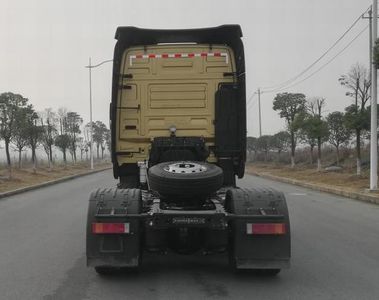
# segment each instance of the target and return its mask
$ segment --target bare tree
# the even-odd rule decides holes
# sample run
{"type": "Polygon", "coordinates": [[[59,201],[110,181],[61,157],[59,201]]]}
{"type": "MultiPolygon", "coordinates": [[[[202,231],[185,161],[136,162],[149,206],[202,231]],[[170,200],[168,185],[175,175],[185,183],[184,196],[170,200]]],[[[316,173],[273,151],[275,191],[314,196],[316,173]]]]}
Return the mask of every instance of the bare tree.
{"type": "Polygon", "coordinates": [[[71,154],[73,162],[75,163],[77,159],[76,160],[76,155],[78,136],[81,132],[80,127],[83,122],[83,120],[78,113],[74,112],[68,112],[66,116],[65,125],[65,131],[68,136],[69,136],[70,140],[69,148],[68,148],[71,154]]]}
{"type": "Polygon", "coordinates": [[[347,128],[344,125],[344,115],[342,112],[336,111],[331,113],[327,116],[327,121],[329,129],[329,143],[333,145],[336,149],[336,164],[339,165],[339,161],[340,157],[339,152],[340,146],[345,143],[349,140],[351,135],[351,131],[347,128]]]}
{"type": "Polygon", "coordinates": [[[61,107],[60,107],[57,112],[59,124],[59,135],[63,135],[65,132],[65,125],[67,114],[67,108],[61,107]]]}
{"type": "Polygon", "coordinates": [[[86,147],[87,147],[85,139],[83,137],[79,137],[77,140],[78,147],[80,152],[80,158],[82,162],[83,159],[83,155],[86,151],[86,147]]]}
{"type": "Polygon", "coordinates": [[[313,165],[314,155],[314,149],[317,144],[317,140],[316,139],[313,135],[308,132],[308,126],[303,126],[300,130],[299,134],[298,135],[299,138],[302,143],[309,146],[310,148],[310,164],[313,165]]]}
{"type": "Polygon", "coordinates": [[[366,106],[370,98],[370,92],[371,83],[367,69],[362,65],[358,63],[352,66],[348,74],[342,75],[339,79],[340,84],[347,89],[346,95],[354,99],[354,104],[346,108],[345,121],[347,128],[355,131],[356,139],[356,152],[357,160],[356,164],[357,168],[357,175],[361,175],[361,137],[362,131],[367,130],[369,126],[367,123],[367,110],[366,106]]]}
{"type": "Polygon", "coordinates": [[[31,108],[31,112],[27,116],[27,133],[28,145],[30,148],[32,152],[32,157],[33,169],[35,173],[36,171],[37,165],[36,150],[41,140],[42,132],[43,129],[42,126],[38,125],[38,118],[39,118],[38,114],[34,111],[32,107],[31,108]]]}
{"type": "Polygon", "coordinates": [[[310,100],[307,105],[308,114],[310,114],[310,118],[307,118],[313,136],[317,142],[317,150],[318,154],[317,159],[317,170],[320,171],[322,166],[321,165],[321,151],[322,143],[326,141],[329,135],[327,123],[323,120],[322,115],[324,107],[326,103],[324,98],[317,97],[310,100]]]}
{"type": "Polygon", "coordinates": [[[52,152],[52,148],[54,144],[55,138],[58,132],[57,128],[57,124],[58,118],[56,114],[51,108],[47,108],[42,113],[41,111],[39,115],[40,119],[40,122],[42,129],[41,143],[47,156],[48,160],[49,169],[51,169],[52,164],[53,160],[52,152]]]}

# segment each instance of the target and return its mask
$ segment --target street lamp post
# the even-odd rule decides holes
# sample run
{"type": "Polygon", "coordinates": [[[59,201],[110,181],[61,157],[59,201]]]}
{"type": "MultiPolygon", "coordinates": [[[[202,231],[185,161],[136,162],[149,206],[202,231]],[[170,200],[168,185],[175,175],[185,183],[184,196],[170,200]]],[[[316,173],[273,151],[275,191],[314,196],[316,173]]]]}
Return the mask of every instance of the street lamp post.
{"type": "Polygon", "coordinates": [[[92,171],[94,169],[93,160],[93,128],[92,109],[92,87],[91,72],[92,68],[91,63],[91,56],[89,59],[89,63],[88,67],[89,71],[89,87],[90,105],[90,167],[92,171]]]}
{"type": "Polygon", "coordinates": [[[106,60],[101,62],[101,63],[94,65],[91,64],[91,56],[89,59],[89,65],[84,67],[89,68],[89,88],[90,108],[90,166],[91,170],[94,169],[93,158],[93,128],[92,109],[92,73],[91,75],[92,68],[95,68],[100,66],[103,64],[114,61],[112,60],[106,60]]]}
{"type": "MultiPolygon", "coordinates": [[[[371,118],[370,157],[370,190],[377,190],[377,169],[378,155],[377,126],[378,128],[377,121],[377,67],[372,65],[373,61],[373,57],[370,57],[371,81],[371,118]]],[[[377,0],[373,0],[372,11],[372,22],[370,22],[372,25],[372,35],[371,40],[372,42],[371,47],[376,44],[375,43],[377,37],[378,11],[377,0]]],[[[374,50],[371,48],[371,56],[374,50]]]]}

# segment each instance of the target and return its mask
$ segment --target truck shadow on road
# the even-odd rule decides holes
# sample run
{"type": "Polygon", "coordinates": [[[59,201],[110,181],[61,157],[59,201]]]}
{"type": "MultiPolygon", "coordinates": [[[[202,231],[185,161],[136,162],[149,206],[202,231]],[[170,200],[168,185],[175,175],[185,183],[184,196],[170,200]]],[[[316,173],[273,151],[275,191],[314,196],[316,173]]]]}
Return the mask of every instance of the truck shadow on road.
{"type": "Polygon", "coordinates": [[[186,276],[196,274],[202,274],[216,278],[218,277],[227,278],[240,281],[245,279],[249,281],[253,280],[259,282],[275,281],[280,280],[280,275],[272,277],[262,275],[251,270],[240,270],[238,271],[232,270],[228,264],[228,259],[226,254],[206,255],[181,255],[170,253],[165,255],[151,254],[144,254],[142,261],[142,264],[138,271],[125,270],[121,270],[109,276],[101,277],[105,279],[108,277],[114,279],[118,278],[121,280],[133,277],[140,277],[145,279],[150,277],[161,276],[186,276]]]}
{"type": "Polygon", "coordinates": [[[275,277],[263,277],[251,272],[235,272],[229,268],[226,254],[208,255],[179,255],[170,253],[166,255],[144,254],[142,265],[138,271],[122,270],[115,272],[111,275],[103,276],[98,275],[93,268],[87,268],[85,262],[85,256],[78,259],[72,267],[66,272],[66,276],[54,292],[44,297],[44,299],[87,299],[88,297],[96,299],[102,295],[112,295],[113,298],[126,293],[134,295],[133,299],[143,299],[147,298],[154,299],[160,298],[167,293],[173,297],[188,291],[188,295],[184,299],[190,296],[205,298],[234,298],[234,289],[237,287],[248,291],[252,289],[254,285],[275,286],[281,281],[280,275],[275,277]],[[195,289],[197,295],[191,295],[195,289]],[[237,285],[231,290],[230,286],[237,285]]]}

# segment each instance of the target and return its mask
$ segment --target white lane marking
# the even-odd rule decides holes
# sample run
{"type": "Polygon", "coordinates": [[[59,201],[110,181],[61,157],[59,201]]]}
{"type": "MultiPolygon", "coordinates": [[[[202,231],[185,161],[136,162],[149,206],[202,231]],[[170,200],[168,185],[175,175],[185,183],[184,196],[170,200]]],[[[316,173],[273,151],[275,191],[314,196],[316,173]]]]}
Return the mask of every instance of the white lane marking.
{"type": "Polygon", "coordinates": [[[304,193],[289,193],[289,195],[298,196],[305,196],[308,194],[304,193]]]}

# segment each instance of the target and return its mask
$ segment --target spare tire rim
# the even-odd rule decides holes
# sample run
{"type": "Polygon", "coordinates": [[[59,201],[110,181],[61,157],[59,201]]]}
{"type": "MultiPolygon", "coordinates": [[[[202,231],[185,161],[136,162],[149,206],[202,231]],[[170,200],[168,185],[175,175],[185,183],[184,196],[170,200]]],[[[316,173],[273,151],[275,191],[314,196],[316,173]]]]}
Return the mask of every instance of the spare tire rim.
{"type": "Polygon", "coordinates": [[[206,171],[207,169],[205,166],[197,163],[191,162],[180,162],[176,163],[170,164],[164,167],[164,170],[170,173],[183,174],[200,173],[206,171]]]}

